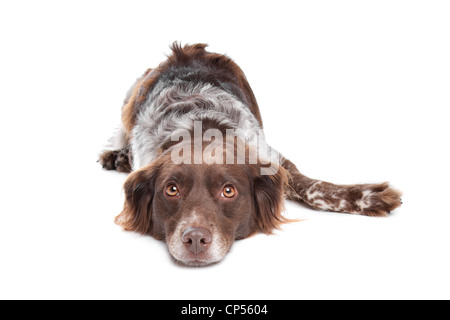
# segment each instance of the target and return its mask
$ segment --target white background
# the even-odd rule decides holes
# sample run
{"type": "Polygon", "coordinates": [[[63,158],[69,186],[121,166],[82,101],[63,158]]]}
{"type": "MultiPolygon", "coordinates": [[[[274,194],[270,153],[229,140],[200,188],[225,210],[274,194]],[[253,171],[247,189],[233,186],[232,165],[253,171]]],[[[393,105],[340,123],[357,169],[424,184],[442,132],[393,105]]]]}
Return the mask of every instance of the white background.
{"type": "Polygon", "coordinates": [[[385,299],[450,298],[449,210],[450,4],[446,1],[126,1],[2,1],[0,5],[1,190],[0,209],[0,298],[85,299],[385,299]],[[258,98],[269,143],[292,160],[307,176],[337,183],[379,182],[388,180],[404,193],[402,206],[388,218],[373,218],[315,211],[293,203],[286,203],[286,216],[304,220],[286,225],[274,236],[259,235],[237,242],[221,263],[205,268],[181,267],[173,263],[163,242],[123,231],[112,222],[123,206],[122,185],[127,175],[102,170],[96,160],[100,149],[120,120],[120,107],[128,87],[149,67],[157,66],[169,52],[168,46],[177,39],[183,43],[207,42],[211,51],[229,54],[243,69],[258,98]]]}

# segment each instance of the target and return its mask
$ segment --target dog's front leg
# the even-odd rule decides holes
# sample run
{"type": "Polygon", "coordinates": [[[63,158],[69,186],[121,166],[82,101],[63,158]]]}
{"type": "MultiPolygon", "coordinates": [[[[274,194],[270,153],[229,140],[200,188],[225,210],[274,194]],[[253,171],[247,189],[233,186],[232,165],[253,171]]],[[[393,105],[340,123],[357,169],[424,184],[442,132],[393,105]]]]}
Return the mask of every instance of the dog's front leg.
{"type": "Polygon", "coordinates": [[[338,185],[327,182],[309,178],[300,173],[296,167],[291,161],[284,159],[282,165],[290,174],[290,178],[289,185],[285,188],[285,193],[288,199],[294,201],[303,202],[316,209],[357,214],[372,216],[385,216],[397,207],[401,205],[401,192],[391,188],[387,182],[378,184],[366,184],[338,185]]]}

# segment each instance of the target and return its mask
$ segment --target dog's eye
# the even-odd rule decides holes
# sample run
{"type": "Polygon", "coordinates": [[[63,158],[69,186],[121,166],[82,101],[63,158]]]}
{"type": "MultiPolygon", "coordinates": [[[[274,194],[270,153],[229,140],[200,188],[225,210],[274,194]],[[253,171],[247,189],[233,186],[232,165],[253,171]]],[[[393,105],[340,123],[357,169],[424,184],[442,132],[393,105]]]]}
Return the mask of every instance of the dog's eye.
{"type": "Polygon", "coordinates": [[[221,196],[226,198],[230,198],[234,197],[236,193],[236,189],[234,187],[230,186],[225,186],[222,191],[221,196]]]}
{"type": "Polygon", "coordinates": [[[168,186],[167,186],[165,191],[167,195],[172,197],[180,195],[179,194],[179,192],[178,187],[172,184],[168,186]]]}

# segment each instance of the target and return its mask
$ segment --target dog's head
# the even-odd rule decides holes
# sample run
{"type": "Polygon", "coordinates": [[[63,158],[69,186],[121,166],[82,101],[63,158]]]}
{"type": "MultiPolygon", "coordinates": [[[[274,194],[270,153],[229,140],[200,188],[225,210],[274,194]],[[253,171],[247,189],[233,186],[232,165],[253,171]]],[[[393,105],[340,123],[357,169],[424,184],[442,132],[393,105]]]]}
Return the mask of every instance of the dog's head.
{"type": "Polygon", "coordinates": [[[210,264],[221,260],[230,249],[235,239],[242,239],[258,231],[269,233],[283,221],[281,214],[284,193],[283,189],[287,179],[287,172],[280,166],[273,175],[260,175],[261,164],[174,164],[171,159],[167,154],[160,157],[152,163],[130,174],[124,185],[125,193],[125,204],[122,212],[115,221],[125,229],[151,235],[158,239],[165,240],[172,256],[183,264],[197,266],[210,264]]]}

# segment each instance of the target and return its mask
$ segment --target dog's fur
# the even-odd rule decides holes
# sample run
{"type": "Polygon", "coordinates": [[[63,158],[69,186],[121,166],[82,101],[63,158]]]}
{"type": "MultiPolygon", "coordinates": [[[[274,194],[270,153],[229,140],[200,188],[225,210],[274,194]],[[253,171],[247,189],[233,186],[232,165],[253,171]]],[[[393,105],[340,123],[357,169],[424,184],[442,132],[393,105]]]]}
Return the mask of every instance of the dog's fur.
{"type": "MultiPolygon", "coordinates": [[[[268,162],[260,153],[256,162],[249,161],[248,156],[257,140],[265,144],[261,136],[262,122],[257,102],[242,70],[227,56],[206,51],[206,44],[182,45],[173,43],[171,55],[155,69],[149,69],[137,80],[128,93],[122,109],[122,126],[113,138],[112,149],[102,153],[99,160],[105,169],[131,173],[124,184],[125,202],[122,212],[115,221],[125,229],[147,234],[167,242],[170,253],[176,260],[188,265],[204,265],[220,261],[228,251],[235,239],[243,239],[256,232],[269,233],[287,220],[282,216],[284,198],[304,203],[316,209],[373,216],[384,216],[401,204],[399,192],[389,187],[388,183],[374,184],[338,185],[308,178],[300,173],[292,162],[281,157],[278,164],[270,163],[275,169],[272,174],[262,175],[261,170],[268,162]],[[187,141],[173,141],[174,133],[185,131],[195,133],[194,123],[201,120],[203,134],[209,129],[217,129],[225,135],[228,129],[238,130],[237,136],[219,143],[225,147],[238,145],[238,141],[245,141],[246,161],[229,164],[219,164],[202,157],[199,162],[175,164],[170,153],[187,141]]],[[[182,150],[194,150],[194,141],[182,150]]],[[[203,141],[201,148],[206,151],[207,145],[203,141]]]]}

